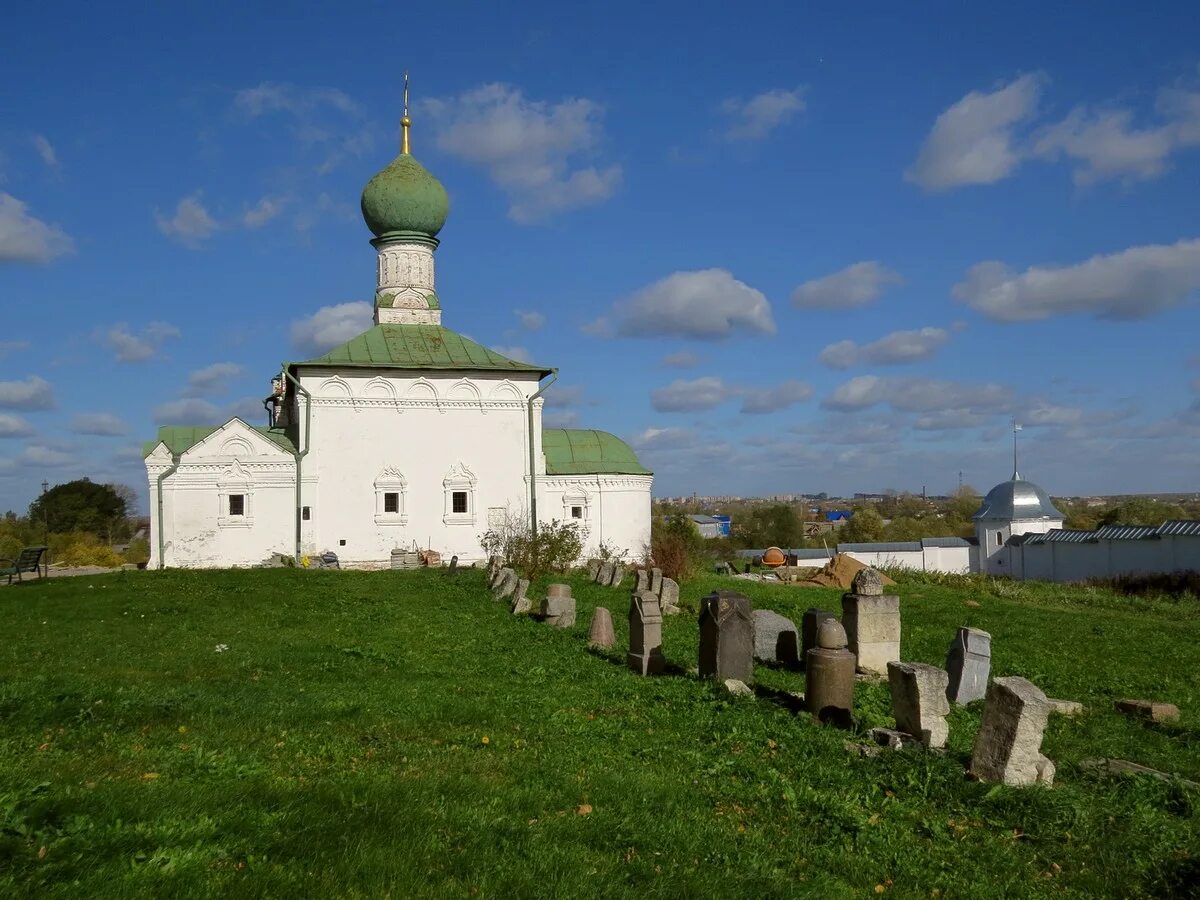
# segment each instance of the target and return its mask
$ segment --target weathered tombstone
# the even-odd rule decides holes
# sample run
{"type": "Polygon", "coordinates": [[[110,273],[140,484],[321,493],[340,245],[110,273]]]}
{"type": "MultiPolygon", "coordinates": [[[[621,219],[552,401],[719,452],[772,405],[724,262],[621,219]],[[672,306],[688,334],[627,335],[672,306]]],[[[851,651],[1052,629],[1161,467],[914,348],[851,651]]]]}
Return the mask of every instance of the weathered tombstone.
{"type": "Polygon", "coordinates": [[[589,635],[589,646],[606,649],[612,648],[615,644],[615,636],[612,618],[608,609],[603,607],[596,607],[593,613],[589,635]]]}
{"type": "Polygon", "coordinates": [[[1018,786],[1037,783],[1052,784],[1055,770],[1054,764],[1039,752],[1050,709],[1046,695],[1027,679],[1015,676],[995,679],[988,686],[981,724],[974,746],[969,770],[975,778],[1018,786]]]}
{"type": "Polygon", "coordinates": [[[638,593],[650,590],[650,576],[649,572],[643,569],[638,569],[636,572],[636,579],[634,591],[638,593]]]}
{"type": "Polygon", "coordinates": [[[554,583],[548,586],[546,595],[542,602],[540,611],[543,618],[546,623],[559,628],[570,628],[575,624],[576,614],[576,604],[568,584],[554,583]]]}
{"type": "Polygon", "coordinates": [[[678,611],[679,591],[679,584],[672,579],[663,577],[659,593],[658,594],[664,614],[671,614],[678,611]]]}
{"type": "Polygon", "coordinates": [[[822,621],[818,629],[815,646],[807,652],[805,661],[806,677],[805,704],[808,711],[823,723],[830,722],[840,727],[850,727],[852,723],[853,697],[855,682],[855,657],[847,648],[846,631],[834,617],[822,621]]]}
{"type": "Polygon", "coordinates": [[[967,627],[960,627],[949,647],[946,659],[946,668],[949,678],[946,690],[948,699],[957,704],[964,705],[985,697],[990,670],[991,636],[988,632],[967,627]]]}
{"type": "Polygon", "coordinates": [[[882,574],[873,568],[867,567],[858,571],[853,577],[851,587],[852,592],[861,596],[881,596],[884,592],[884,583],[882,574]]]}
{"type": "Polygon", "coordinates": [[[501,575],[493,591],[493,599],[498,600],[511,597],[518,585],[519,579],[515,571],[509,568],[506,568],[501,571],[501,575]]]}
{"type": "Polygon", "coordinates": [[[701,677],[715,677],[720,681],[735,679],[750,685],[753,679],[754,630],[752,606],[749,599],[737,591],[719,590],[702,599],[699,617],[700,644],[699,649],[699,673],[701,677]]]}
{"type": "Polygon", "coordinates": [[[616,565],[615,561],[611,560],[602,561],[595,583],[604,586],[611,585],[616,565]]]}
{"type": "Polygon", "coordinates": [[[769,610],[753,610],[754,630],[754,657],[763,662],[775,662],[794,667],[799,666],[799,642],[797,630],[794,622],[786,617],[769,610]]]}
{"type": "Polygon", "coordinates": [[[504,562],[502,556],[494,555],[489,557],[486,570],[489,582],[495,579],[497,574],[503,566],[504,562]]]}
{"type": "Polygon", "coordinates": [[[927,664],[904,662],[889,662],[887,666],[894,714],[898,729],[915,737],[929,748],[944,748],[948,734],[948,725],[945,717],[949,714],[950,705],[946,695],[948,675],[944,670],[927,664]]]}
{"type": "Polygon", "coordinates": [[[663,581],[663,574],[661,568],[656,567],[651,569],[650,574],[651,578],[649,590],[655,594],[661,596],[662,585],[663,581]]]}
{"type": "Polygon", "coordinates": [[[810,607],[803,613],[801,628],[801,660],[805,659],[808,651],[817,646],[817,635],[820,624],[826,619],[838,620],[838,614],[833,611],[814,607],[810,607]]]}
{"type": "Polygon", "coordinates": [[[661,673],[665,667],[665,658],[662,653],[662,616],[658,598],[648,592],[632,594],[629,615],[629,651],[627,655],[627,664],[631,670],[643,676],[661,673]]]}
{"type": "Polygon", "coordinates": [[[1121,699],[1114,702],[1114,706],[1117,711],[1127,716],[1135,718],[1144,718],[1154,722],[1159,723],[1178,720],[1180,714],[1177,706],[1169,703],[1139,699],[1121,699]]]}
{"type": "Polygon", "coordinates": [[[588,560],[587,566],[588,576],[589,580],[594,583],[597,581],[602,562],[600,559],[593,558],[588,560]]]}
{"type": "Polygon", "coordinates": [[[511,612],[514,614],[521,614],[530,612],[532,605],[527,596],[529,585],[529,579],[520,579],[517,584],[511,603],[511,612]]]}
{"type": "MultiPolygon", "coordinates": [[[[898,595],[860,594],[853,591],[843,595],[843,610],[842,623],[848,637],[848,646],[856,658],[858,671],[870,674],[886,675],[888,662],[900,660],[901,625],[898,595]]],[[[854,584],[869,589],[875,589],[870,578],[859,578],[871,569],[863,569],[855,576],[854,584]]]]}
{"type": "Polygon", "coordinates": [[[458,559],[457,555],[453,555],[451,558],[447,573],[449,576],[453,576],[457,573],[458,565],[458,559]]]}
{"type": "Polygon", "coordinates": [[[615,588],[620,587],[626,572],[624,564],[618,561],[613,564],[612,576],[608,586],[615,588]]]}

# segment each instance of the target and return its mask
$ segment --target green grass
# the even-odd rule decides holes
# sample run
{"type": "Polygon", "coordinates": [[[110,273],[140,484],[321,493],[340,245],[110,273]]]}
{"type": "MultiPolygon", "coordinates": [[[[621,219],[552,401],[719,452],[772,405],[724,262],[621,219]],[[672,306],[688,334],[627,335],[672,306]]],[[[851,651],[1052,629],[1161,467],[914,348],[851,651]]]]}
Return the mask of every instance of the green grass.
{"type": "MultiPolygon", "coordinates": [[[[1200,781],[1200,607],[1124,599],[1093,590],[997,585],[969,597],[961,586],[901,585],[905,659],[941,664],[956,625],[971,624],[993,633],[993,675],[1026,675],[1052,696],[1080,700],[1090,709],[1082,719],[1052,718],[1042,750],[1059,766],[1054,789],[1015,789],[967,781],[963,772],[979,722],[979,704],[953,712],[947,753],[905,752],[862,758],[843,747],[849,736],[775,702],[776,691],[803,691],[803,675],[759,666],[759,697],[735,699],[687,674],[698,658],[693,617],[668,618],[663,645],[678,674],[643,680],[624,670],[621,653],[589,653],[585,641],[592,607],[608,605],[623,642],[628,593],[573,581],[580,619],[565,633],[519,617],[488,598],[481,573],[266,571],[137,573],[55,580],[0,592],[0,896],[729,896],[1139,896],[1200,891],[1200,790],[1132,775],[1108,780],[1079,768],[1086,757],[1117,756],[1200,781]],[[1112,713],[1113,698],[1138,695],[1178,703],[1181,722],[1157,727],[1112,713]]],[[[712,579],[684,586],[685,604],[718,587],[737,587],[760,605],[796,617],[811,604],[837,609],[839,592],[712,579]]],[[[860,729],[892,723],[886,684],[862,684],[855,698],[860,729]]]]}

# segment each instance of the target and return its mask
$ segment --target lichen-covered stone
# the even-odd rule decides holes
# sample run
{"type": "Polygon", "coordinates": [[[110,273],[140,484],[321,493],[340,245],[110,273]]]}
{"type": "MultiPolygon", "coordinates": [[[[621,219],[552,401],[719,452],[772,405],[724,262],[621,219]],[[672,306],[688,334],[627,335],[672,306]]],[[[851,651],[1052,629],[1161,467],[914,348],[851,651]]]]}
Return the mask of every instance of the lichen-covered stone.
{"type": "Polygon", "coordinates": [[[980,729],[974,745],[970,766],[970,773],[981,780],[1001,782],[1016,786],[1039,783],[1052,784],[1055,767],[1040,751],[1042,741],[1050,710],[1050,706],[1044,693],[1028,680],[1016,676],[994,679],[988,687],[980,729]]]}
{"type": "Polygon", "coordinates": [[[930,748],[944,748],[948,735],[946,718],[951,708],[946,695],[948,673],[934,666],[918,663],[892,661],[887,666],[894,715],[898,729],[915,737],[930,748]]]}
{"type": "Polygon", "coordinates": [[[699,619],[700,640],[699,657],[699,670],[701,677],[714,677],[721,681],[731,678],[750,684],[753,680],[754,633],[753,610],[749,599],[737,591],[721,590],[702,598],[699,619]]]}
{"type": "Polygon", "coordinates": [[[794,622],[772,610],[754,610],[754,657],[760,661],[779,663],[793,667],[799,665],[799,636],[794,622]]]}

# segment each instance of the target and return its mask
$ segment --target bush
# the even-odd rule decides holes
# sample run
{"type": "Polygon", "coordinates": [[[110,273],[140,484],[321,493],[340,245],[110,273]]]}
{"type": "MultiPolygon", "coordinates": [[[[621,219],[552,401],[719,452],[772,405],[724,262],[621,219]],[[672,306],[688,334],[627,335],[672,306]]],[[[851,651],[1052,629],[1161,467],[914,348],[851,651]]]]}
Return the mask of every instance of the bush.
{"type": "Polygon", "coordinates": [[[150,549],[148,541],[142,539],[138,539],[130,542],[126,549],[122,555],[123,559],[126,563],[137,564],[147,563],[150,556],[150,549]]]}
{"type": "Polygon", "coordinates": [[[50,555],[52,562],[69,566],[95,566],[113,568],[121,566],[125,561],[120,554],[99,540],[97,536],[86,532],[69,532],[51,536],[50,555]]]}
{"type": "Polygon", "coordinates": [[[556,519],[539,525],[536,537],[532,533],[529,516],[506,511],[504,521],[479,536],[480,544],[489,557],[501,556],[506,564],[531,581],[548,574],[566,572],[578,561],[582,553],[586,535],[575,522],[565,523],[556,519]]]}
{"type": "Polygon", "coordinates": [[[681,582],[692,576],[707,558],[705,542],[694,523],[683,514],[675,514],[663,520],[655,519],[652,523],[652,530],[650,554],[655,565],[660,568],[665,576],[681,582]]]}
{"type": "Polygon", "coordinates": [[[1105,588],[1127,596],[1143,596],[1158,597],[1164,595],[1176,599],[1200,597],[1200,572],[1193,570],[1177,570],[1169,573],[1122,575],[1109,578],[1091,579],[1087,583],[1094,586],[1105,588]]]}

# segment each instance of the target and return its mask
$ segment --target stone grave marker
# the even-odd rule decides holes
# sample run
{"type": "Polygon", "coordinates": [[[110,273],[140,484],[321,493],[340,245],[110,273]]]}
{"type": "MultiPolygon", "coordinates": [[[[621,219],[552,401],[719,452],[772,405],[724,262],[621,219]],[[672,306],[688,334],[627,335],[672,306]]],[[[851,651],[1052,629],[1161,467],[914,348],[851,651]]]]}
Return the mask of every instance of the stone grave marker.
{"type": "Polygon", "coordinates": [[[587,567],[588,577],[590,581],[594,583],[597,581],[602,563],[600,559],[593,558],[588,560],[587,567]]]}
{"type": "Polygon", "coordinates": [[[949,675],[943,670],[928,664],[892,661],[887,666],[894,714],[898,729],[918,739],[929,748],[941,748],[945,746],[949,731],[945,716],[949,715],[950,705],[946,695],[949,675]]]}
{"type": "Polygon", "coordinates": [[[609,585],[614,588],[620,587],[624,579],[626,572],[624,564],[618,561],[614,563],[611,578],[609,585]]]}
{"type": "Polygon", "coordinates": [[[511,611],[514,615],[527,613],[531,611],[532,605],[527,596],[530,581],[527,579],[519,579],[511,601],[511,611]]]}
{"type": "Polygon", "coordinates": [[[546,595],[541,604],[541,615],[546,623],[558,628],[569,628],[574,626],[576,617],[576,604],[571,592],[570,586],[566,584],[555,583],[548,586],[546,595]]]}
{"type": "MultiPolygon", "coordinates": [[[[869,674],[886,675],[888,662],[900,660],[901,623],[898,596],[890,595],[860,594],[851,592],[843,595],[843,607],[842,624],[848,637],[848,646],[855,656],[858,671],[869,674]]],[[[872,570],[863,569],[855,576],[855,583],[860,583],[859,575],[872,570]]]]}
{"type": "Polygon", "coordinates": [[[650,576],[649,572],[643,569],[638,569],[635,571],[636,579],[634,591],[638,593],[650,590],[650,576]]]}
{"type": "Polygon", "coordinates": [[[805,704],[808,711],[820,721],[848,729],[852,724],[853,698],[855,683],[855,657],[847,648],[846,631],[834,617],[821,621],[816,638],[816,645],[807,652],[805,661],[806,677],[805,704]]]}
{"type": "Polygon", "coordinates": [[[629,651],[627,655],[627,664],[631,670],[643,676],[661,673],[665,667],[665,658],[662,652],[662,617],[659,599],[649,592],[632,593],[629,614],[629,651]]]}
{"type": "Polygon", "coordinates": [[[597,648],[609,649],[615,646],[615,636],[612,618],[609,610],[604,607],[596,607],[593,613],[589,634],[589,646],[597,648]]]}
{"type": "Polygon", "coordinates": [[[719,590],[702,599],[699,617],[700,642],[699,649],[699,673],[701,677],[715,677],[720,681],[735,679],[751,685],[753,678],[754,630],[753,611],[750,600],[739,592],[728,590],[719,590]]]}
{"type": "Polygon", "coordinates": [[[601,563],[596,580],[597,584],[604,586],[611,585],[616,565],[613,560],[606,560],[601,563]]]}
{"type": "Polygon", "coordinates": [[[867,567],[858,571],[853,577],[851,585],[851,592],[863,596],[880,596],[884,594],[884,583],[882,575],[875,568],[867,567]]]}
{"type": "Polygon", "coordinates": [[[511,597],[518,585],[519,579],[515,571],[510,568],[503,568],[493,591],[493,599],[498,600],[511,597]]]}
{"type": "Polygon", "coordinates": [[[987,691],[980,729],[975,742],[970,764],[970,773],[981,780],[1002,782],[1009,785],[1019,786],[1037,783],[1052,785],[1055,769],[1054,764],[1039,752],[1050,709],[1045,693],[1024,678],[1014,676],[991,680],[987,691]]]}
{"type": "Polygon", "coordinates": [[[681,612],[678,606],[679,598],[679,584],[672,579],[663,577],[660,590],[658,594],[664,615],[669,615],[681,612]]]}
{"type": "Polygon", "coordinates": [[[1172,721],[1178,721],[1180,713],[1177,706],[1169,703],[1137,699],[1121,699],[1114,702],[1115,709],[1122,714],[1136,718],[1144,718],[1157,723],[1172,721]]]}
{"type": "Polygon", "coordinates": [[[760,609],[753,612],[754,630],[754,656],[758,661],[779,663],[791,667],[799,667],[799,637],[793,621],[773,611],[760,609]]]}
{"type": "Polygon", "coordinates": [[[458,567],[458,559],[457,555],[453,555],[450,561],[447,573],[449,576],[453,576],[457,573],[458,567]]]}
{"type": "Polygon", "coordinates": [[[988,632],[967,627],[960,627],[949,647],[946,659],[946,669],[948,673],[947,697],[951,702],[963,705],[985,697],[990,672],[991,636],[988,632]]]}
{"type": "Polygon", "coordinates": [[[663,578],[663,574],[661,568],[654,567],[650,570],[651,580],[649,590],[657,595],[661,597],[663,578]]]}
{"type": "Polygon", "coordinates": [[[810,607],[803,614],[801,626],[801,661],[805,659],[808,651],[817,646],[817,635],[820,624],[826,619],[838,620],[838,614],[833,611],[814,607],[810,607]]]}

